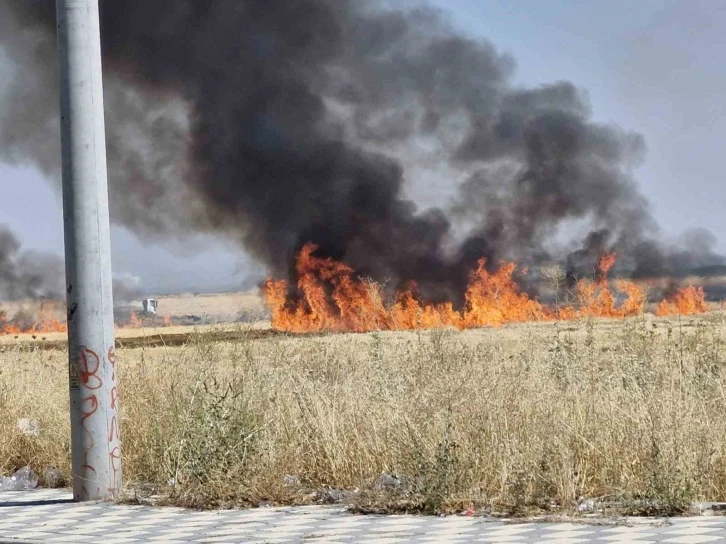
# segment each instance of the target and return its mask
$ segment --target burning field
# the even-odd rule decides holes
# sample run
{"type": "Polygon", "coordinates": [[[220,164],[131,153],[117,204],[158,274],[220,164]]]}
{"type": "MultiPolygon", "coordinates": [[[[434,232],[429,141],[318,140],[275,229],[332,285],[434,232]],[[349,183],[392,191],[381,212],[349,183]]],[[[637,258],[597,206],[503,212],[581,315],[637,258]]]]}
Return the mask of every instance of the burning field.
{"type": "MultiPolygon", "coordinates": [[[[585,90],[566,80],[529,87],[518,84],[515,60],[490,42],[461,33],[439,9],[397,9],[399,3],[352,0],[302,0],[269,2],[100,0],[111,221],[143,242],[184,246],[191,253],[197,235],[221,240],[263,268],[269,276],[249,309],[231,294],[207,297],[161,300],[161,316],[142,318],[135,310],[119,309],[118,364],[125,478],[186,505],[348,502],[367,508],[436,511],[473,507],[519,514],[531,508],[576,511],[578,497],[599,497],[635,511],[680,512],[694,499],[726,500],[726,326],[723,312],[707,310],[725,296],[726,260],[713,233],[699,228],[668,236],[659,226],[635,179],[647,152],[643,136],[631,130],[598,122],[585,90]],[[150,331],[147,326],[257,321],[230,327],[150,331]]],[[[62,258],[24,249],[8,227],[0,227],[0,473],[30,462],[40,471],[53,465],[68,475],[68,360],[64,342],[64,279],[62,258]],[[20,419],[37,420],[39,432],[27,433],[17,425],[20,419]],[[57,333],[53,340],[14,337],[57,333]]],[[[36,169],[57,189],[60,178],[56,14],[52,0],[0,1],[0,161],[36,169]]],[[[144,285],[113,284],[117,300],[138,301],[144,285]]]]}
{"type": "MultiPolygon", "coordinates": [[[[296,333],[325,332],[360,332],[448,328],[465,329],[499,326],[516,323],[566,321],[590,318],[622,318],[644,315],[647,305],[656,316],[688,316],[707,313],[710,308],[702,286],[670,287],[671,293],[659,301],[648,301],[648,295],[654,291],[652,284],[621,279],[610,280],[607,275],[617,259],[614,254],[600,256],[593,279],[581,279],[568,286],[565,276],[550,275],[543,279],[554,292],[554,303],[546,304],[522,291],[517,279],[527,273],[519,274],[515,263],[505,263],[490,273],[483,258],[472,272],[463,297],[463,307],[456,310],[452,302],[429,303],[417,296],[415,287],[391,294],[379,283],[357,277],[351,267],[332,259],[315,257],[315,245],[304,246],[297,259],[296,272],[299,279],[292,290],[288,281],[268,279],[260,290],[267,310],[254,293],[235,295],[208,295],[206,299],[215,301],[209,309],[200,306],[198,297],[190,296],[185,304],[182,297],[165,297],[163,307],[167,310],[164,315],[145,316],[137,310],[117,310],[117,328],[131,330],[168,328],[175,326],[265,320],[268,313],[272,329],[296,333]],[[229,306],[224,313],[208,314],[221,306],[229,306]]],[[[0,309],[0,335],[43,335],[66,332],[64,304],[45,301],[10,304],[12,316],[0,309]]]]}
{"type": "Polygon", "coordinates": [[[67,327],[64,319],[58,319],[56,316],[55,305],[51,304],[41,304],[38,312],[30,311],[26,309],[21,309],[11,318],[9,318],[7,312],[0,310],[0,335],[11,335],[28,334],[33,335],[45,333],[53,333],[58,332],[63,333],[67,332],[67,327]]]}
{"type": "MultiPolygon", "coordinates": [[[[520,272],[514,263],[504,263],[490,271],[483,257],[471,273],[459,309],[450,301],[434,303],[418,296],[415,282],[407,289],[393,292],[371,279],[360,278],[350,266],[336,260],[315,256],[316,246],[308,243],[298,255],[295,270],[297,281],[293,286],[286,280],[267,279],[260,291],[266,308],[254,293],[206,296],[213,304],[207,308],[200,306],[198,297],[188,297],[189,303],[180,302],[185,297],[166,297],[164,301],[165,314],[149,316],[134,310],[117,309],[117,328],[133,330],[243,321],[263,321],[269,316],[271,328],[279,331],[298,333],[325,332],[360,332],[452,328],[460,330],[532,322],[570,321],[591,318],[623,318],[643,315],[649,310],[657,316],[688,316],[707,313],[710,309],[703,287],[694,285],[677,286],[671,281],[667,289],[656,289],[654,282],[609,278],[609,273],[616,262],[616,254],[601,254],[592,277],[569,281],[562,269],[551,267],[540,271],[540,281],[549,291],[550,304],[540,302],[539,297],[522,291],[521,283],[526,283],[527,270],[520,272]],[[666,291],[660,300],[649,300],[650,295],[666,291]],[[213,311],[227,307],[223,313],[213,311]]],[[[11,304],[12,314],[0,309],[0,335],[36,335],[66,332],[64,304],[44,301],[11,304]]]]}
{"type": "MultiPolygon", "coordinates": [[[[273,11],[253,2],[179,1],[170,6],[139,0],[102,1],[101,15],[111,220],[146,242],[164,242],[198,234],[218,237],[256,261],[275,280],[266,286],[277,326],[292,330],[364,330],[446,325],[462,328],[517,321],[591,315],[629,315],[639,310],[639,296],[630,283],[604,289],[597,262],[604,255],[618,255],[609,277],[633,280],[708,275],[726,263],[713,234],[700,228],[669,236],[661,230],[635,179],[647,152],[644,138],[632,130],[598,122],[586,91],[568,80],[527,87],[517,83],[515,59],[485,39],[468,36],[452,25],[446,14],[433,8],[397,9],[389,2],[346,0],[285,0],[273,11]],[[571,297],[562,308],[539,296],[525,273],[553,263],[562,265],[571,297]],[[356,278],[369,278],[383,288],[379,297],[356,278]],[[317,290],[324,283],[325,303],[317,290]]],[[[34,166],[57,186],[59,177],[58,113],[55,10],[51,0],[0,2],[0,45],[10,76],[0,98],[0,161],[34,166]]],[[[671,302],[698,298],[699,293],[687,291],[671,302]]],[[[6,249],[0,244],[0,283],[6,249]]]]}
{"type": "MultiPolygon", "coordinates": [[[[317,246],[308,243],[298,256],[296,265],[297,289],[292,291],[287,280],[268,280],[264,285],[265,298],[270,309],[272,326],[276,329],[293,332],[407,330],[453,327],[463,329],[536,321],[569,320],[596,317],[618,318],[643,315],[646,302],[645,288],[635,282],[621,279],[610,282],[607,275],[617,259],[615,254],[602,254],[597,263],[594,279],[581,279],[568,289],[564,301],[548,306],[522,292],[515,278],[517,267],[514,263],[504,263],[491,273],[487,268],[486,258],[480,259],[476,269],[471,272],[464,296],[464,306],[458,311],[451,302],[434,303],[422,301],[416,294],[416,288],[396,292],[391,303],[386,303],[383,287],[373,281],[356,278],[353,268],[332,259],[313,256],[317,246]]],[[[702,287],[686,286],[659,302],[654,312],[659,316],[701,314],[709,310],[702,287]]],[[[555,287],[558,291],[566,279],[554,277],[555,287]]]]}

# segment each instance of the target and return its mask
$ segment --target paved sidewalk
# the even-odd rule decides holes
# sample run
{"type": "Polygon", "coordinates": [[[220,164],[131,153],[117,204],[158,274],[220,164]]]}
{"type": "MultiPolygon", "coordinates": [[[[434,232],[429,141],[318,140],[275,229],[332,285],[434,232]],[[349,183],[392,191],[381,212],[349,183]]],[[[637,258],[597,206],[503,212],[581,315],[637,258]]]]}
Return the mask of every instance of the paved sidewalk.
{"type": "Polygon", "coordinates": [[[347,542],[381,544],[397,542],[444,543],[487,542],[555,543],[586,542],[609,543],[638,542],[699,543],[726,542],[726,517],[700,517],[664,519],[631,519],[627,526],[601,521],[599,525],[563,523],[513,523],[461,516],[439,517],[407,516],[359,516],[346,513],[340,508],[323,506],[202,512],[173,508],[157,508],[96,503],[77,504],[70,501],[70,492],[54,490],[38,490],[30,492],[0,493],[0,543],[17,541],[40,542],[114,543],[149,542],[177,543],[188,542],[230,543],[235,542],[273,543],[282,542],[347,542]]]}

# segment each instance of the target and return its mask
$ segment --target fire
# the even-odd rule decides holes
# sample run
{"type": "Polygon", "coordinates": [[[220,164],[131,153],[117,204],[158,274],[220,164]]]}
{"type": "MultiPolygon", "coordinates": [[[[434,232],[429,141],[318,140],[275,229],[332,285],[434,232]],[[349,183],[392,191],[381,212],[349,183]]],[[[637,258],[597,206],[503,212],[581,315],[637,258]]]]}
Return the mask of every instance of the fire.
{"type": "Polygon", "coordinates": [[[277,328],[299,332],[306,332],[318,330],[370,330],[390,328],[392,316],[383,304],[380,290],[353,278],[353,270],[345,264],[329,259],[320,259],[312,255],[316,247],[309,244],[304,247],[299,256],[296,266],[298,278],[298,287],[302,294],[302,299],[298,305],[290,305],[287,299],[288,285],[286,281],[267,280],[265,287],[268,304],[273,314],[273,324],[277,328]]]}
{"type": "MultiPolygon", "coordinates": [[[[481,259],[470,275],[461,309],[455,309],[451,302],[433,304],[417,296],[418,286],[413,282],[389,301],[380,284],[357,278],[353,269],[344,263],[314,256],[316,246],[308,244],[303,247],[296,261],[297,297],[290,296],[288,281],[268,279],[263,288],[274,328],[292,332],[401,330],[424,329],[450,327],[465,329],[534,321],[547,321],[602,317],[621,318],[643,314],[646,300],[642,287],[632,281],[622,280],[608,281],[608,275],[617,260],[614,253],[603,254],[599,260],[594,279],[582,279],[575,284],[570,303],[553,309],[521,291],[515,278],[517,267],[514,263],[503,263],[494,271],[488,270],[486,259],[481,259]]],[[[0,309],[0,335],[37,334],[68,331],[66,323],[55,317],[58,313],[54,304],[42,303],[37,313],[18,312],[12,319],[0,309]]],[[[657,316],[700,314],[708,311],[703,288],[690,286],[681,289],[658,305],[656,311],[657,316]]],[[[125,328],[142,328],[144,324],[137,313],[132,310],[125,328]]],[[[171,317],[166,315],[162,317],[164,328],[172,325],[171,317]]]]}
{"type": "Polygon", "coordinates": [[[137,313],[134,310],[129,313],[129,319],[128,324],[123,328],[130,328],[134,329],[143,327],[143,323],[138,317],[137,313]]]}
{"type": "Polygon", "coordinates": [[[170,327],[173,325],[171,316],[167,315],[159,316],[150,316],[142,314],[141,315],[136,311],[130,311],[127,322],[121,325],[116,326],[123,329],[139,329],[147,327],[170,327]]]}
{"type": "MultiPolygon", "coordinates": [[[[292,332],[397,330],[451,327],[463,329],[532,321],[565,320],[592,317],[624,317],[640,315],[644,312],[646,297],[642,287],[628,280],[608,281],[608,274],[616,262],[616,255],[612,253],[602,255],[598,263],[595,279],[577,281],[572,304],[555,309],[549,308],[520,290],[515,278],[517,267],[514,263],[504,263],[494,272],[488,271],[486,259],[481,259],[469,278],[462,310],[455,310],[451,302],[435,304],[421,300],[416,294],[417,286],[413,282],[408,289],[398,292],[393,302],[387,305],[381,285],[356,278],[353,268],[329,258],[320,258],[313,255],[317,247],[307,243],[298,256],[296,267],[298,297],[291,297],[288,281],[268,279],[263,288],[274,328],[292,332]]],[[[658,307],[658,315],[706,312],[703,289],[686,288],[658,307]]]]}
{"type": "MultiPolygon", "coordinates": [[[[26,334],[37,335],[57,332],[62,333],[67,332],[67,323],[55,316],[61,315],[61,303],[44,302],[36,309],[32,309],[27,306],[16,312],[11,319],[7,312],[0,309],[0,336],[26,334]]],[[[132,328],[136,329],[144,327],[144,323],[137,312],[131,310],[127,323],[123,325],[116,325],[125,328],[132,328]]],[[[171,327],[173,324],[171,315],[163,315],[153,326],[171,327]]]]}
{"type": "Polygon", "coordinates": [[[598,262],[595,281],[585,279],[578,281],[576,287],[577,305],[561,308],[557,313],[557,317],[564,320],[591,317],[608,317],[621,318],[643,314],[646,298],[642,288],[633,282],[625,280],[617,280],[614,284],[615,288],[614,292],[607,278],[609,272],[616,262],[616,256],[613,252],[601,256],[598,262]],[[624,299],[617,303],[618,295],[624,299]]]}
{"type": "Polygon", "coordinates": [[[700,287],[689,286],[681,289],[670,298],[662,301],[658,306],[655,314],[659,316],[674,315],[689,315],[705,313],[708,309],[703,289],[700,287]]]}
{"type": "Polygon", "coordinates": [[[0,332],[4,335],[15,334],[19,334],[23,331],[18,326],[13,324],[8,318],[6,311],[0,311],[0,332]]]}
{"type": "Polygon", "coordinates": [[[38,320],[36,325],[36,329],[31,331],[35,333],[46,332],[67,332],[67,326],[65,322],[62,322],[52,315],[54,307],[51,303],[48,306],[48,311],[46,311],[46,305],[41,303],[38,320]]]}
{"type": "MultiPolygon", "coordinates": [[[[0,310],[0,335],[14,335],[27,334],[36,335],[56,332],[63,333],[67,332],[67,323],[57,318],[57,306],[51,303],[43,303],[37,312],[32,312],[21,310],[12,319],[8,316],[7,312],[0,310]]],[[[130,312],[128,323],[122,328],[142,328],[144,324],[136,312],[130,312]]],[[[160,326],[169,327],[173,325],[171,316],[164,315],[160,326]]]]}
{"type": "Polygon", "coordinates": [[[552,313],[538,302],[520,291],[513,277],[516,267],[514,263],[506,263],[494,273],[489,273],[486,268],[486,259],[480,259],[477,268],[470,276],[468,285],[465,295],[465,306],[461,314],[461,320],[450,323],[461,328],[469,328],[487,326],[498,326],[507,323],[544,320],[553,318],[552,313]]]}
{"type": "Polygon", "coordinates": [[[42,334],[56,332],[67,332],[67,326],[65,322],[59,320],[53,315],[55,312],[55,306],[50,303],[42,303],[36,316],[29,317],[24,314],[17,316],[10,320],[6,312],[0,310],[0,335],[6,335],[29,334],[42,334]]]}
{"type": "MultiPolygon", "coordinates": [[[[381,285],[354,277],[354,269],[343,263],[314,256],[316,245],[306,244],[299,254],[296,265],[298,297],[291,297],[287,281],[268,279],[263,289],[272,318],[273,328],[292,332],[397,330],[454,327],[461,329],[503,325],[507,323],[577,319],[591,317],[627,317],[643,314],[646,298],[641,286],[628,280],[608,281],[608,274],[617,260],[614,252],[600,256],[594,280],[578,280],[574,292],[574,303],[555,309],[548,307],[521,291],[514,278],[517,267],[514,263],[504,263],[494,272],[488,271],[486,259],[481,259],[469,278],[462,309],[457,311],[450,302],[435,304],[421,300],[416,294],[417,286],[413,283],[405,290],[398,292],[392,304],[386,304],[381,285]]],[[[702,288],[687,287],[659,304],[657,315],[692,314],[708,311],[702,288]]]]}

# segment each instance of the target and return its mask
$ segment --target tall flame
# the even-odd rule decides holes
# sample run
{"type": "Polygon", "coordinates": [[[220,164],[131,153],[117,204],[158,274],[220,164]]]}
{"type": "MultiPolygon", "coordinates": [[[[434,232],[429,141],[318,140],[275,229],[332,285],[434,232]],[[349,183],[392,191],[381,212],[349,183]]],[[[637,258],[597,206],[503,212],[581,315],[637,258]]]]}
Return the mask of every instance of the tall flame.
{"type": "Polygon", "coordinates": [[[558,310],[557,317],[562,320],[592,317],[627,317],[642,314],[646,299],[643,289],[633,282],[621,279],[614,282],[615,292],[613,292],[607,278],[609,272],[616,262],[616,253],[606,253],[599,258],[597,266],[596,277],[594,281],[586,279],[578,281],[576,287],[576,297],[577,301],[575,306],[567,306],[558,310]],[[624,300],[617,303],[618,292],[624,300]]]}
{"type": "Polygon", "coordinates": [[[660,316],[681,314],[682,315],[688,315],[704,313],[709,309],[705,299],[703,288],[699,287],[689,286],[680,290],[669,299],[661,301],[656,310],[656,315],[660,316]]]}

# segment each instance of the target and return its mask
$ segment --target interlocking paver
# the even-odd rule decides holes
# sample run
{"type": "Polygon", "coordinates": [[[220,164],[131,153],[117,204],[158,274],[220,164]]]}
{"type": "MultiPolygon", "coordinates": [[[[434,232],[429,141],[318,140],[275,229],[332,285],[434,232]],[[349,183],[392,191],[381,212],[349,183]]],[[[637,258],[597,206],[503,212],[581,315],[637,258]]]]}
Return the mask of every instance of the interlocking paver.
{"type": "Polygon", "coordinates": [[[699,543],[726,542],[726,517],[702,517],[659,519],[632,519],[625,525],[610,523],[517,523],[478,517],[360,516],[347,513],[340,507],[321,506],[199,512],[176,508],[160,508],[102,503],[78,504],[71,502],[72,494],[62,490],[35,490],[0,494],[0,542],[96,542],[233,543],[240,542],[271,543],[275,542],[298,543],[322,542],[331,543],[376,543],[397,542],[426,543],[445,542],[454,544],[472,542],[555,543],[585,542],[602,543],[699,543]]]}

